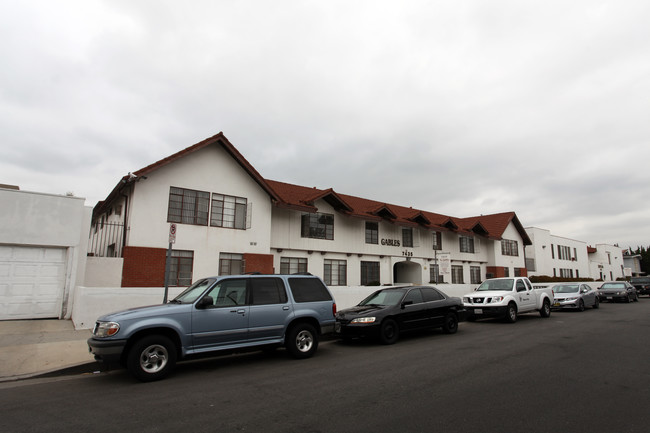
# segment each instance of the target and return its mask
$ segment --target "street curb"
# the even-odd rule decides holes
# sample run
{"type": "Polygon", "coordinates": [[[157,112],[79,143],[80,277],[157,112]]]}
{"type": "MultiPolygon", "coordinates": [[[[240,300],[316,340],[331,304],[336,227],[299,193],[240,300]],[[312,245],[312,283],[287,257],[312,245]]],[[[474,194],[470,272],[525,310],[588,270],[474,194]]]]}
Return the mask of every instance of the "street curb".
{"type": "Polygon", "coordinates": [[[96,373],[106,370],[105,366],[96,361],[86,362],[75,364],[46,371],[4,377],[0,377],[0,383],[12,382],[36,378],[46,378],[64,376],[96,373]]]}

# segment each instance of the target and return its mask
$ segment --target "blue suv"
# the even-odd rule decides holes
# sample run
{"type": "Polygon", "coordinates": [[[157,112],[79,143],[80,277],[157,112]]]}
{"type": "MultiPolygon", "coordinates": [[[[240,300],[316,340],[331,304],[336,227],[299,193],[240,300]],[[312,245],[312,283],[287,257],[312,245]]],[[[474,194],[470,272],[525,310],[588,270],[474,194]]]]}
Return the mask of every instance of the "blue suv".
{"type": "Polygon", "coordinates": [[[317,349],[320,336],[334,332],[336,305],[331,294],[321,279],[310,275],[242,275],[205,278],[197,281],[167,304],[131,309],[99,317],[88,342],[89,350],[100,362],[123,364],[138,380],[147,381],[162,379],[172,371],[176,361],[190,356],[219,351],[284,345],[292,356],[299,359],[311,357],[317,349]]]}

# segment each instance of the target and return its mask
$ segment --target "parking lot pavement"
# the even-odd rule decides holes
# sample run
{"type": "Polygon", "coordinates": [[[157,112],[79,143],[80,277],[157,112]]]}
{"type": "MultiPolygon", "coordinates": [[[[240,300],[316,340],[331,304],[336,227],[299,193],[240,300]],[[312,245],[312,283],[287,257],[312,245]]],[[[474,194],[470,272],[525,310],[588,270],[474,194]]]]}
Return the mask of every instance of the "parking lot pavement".
{"type": "Polygon", "coordinates": [[[91,335],[91,330],[75,330],[71,320],[17,320],[15,321],[0,321],[0,382],[22,379],[74,367],[97,364],[88,352],[86,341],[91,335]]]}

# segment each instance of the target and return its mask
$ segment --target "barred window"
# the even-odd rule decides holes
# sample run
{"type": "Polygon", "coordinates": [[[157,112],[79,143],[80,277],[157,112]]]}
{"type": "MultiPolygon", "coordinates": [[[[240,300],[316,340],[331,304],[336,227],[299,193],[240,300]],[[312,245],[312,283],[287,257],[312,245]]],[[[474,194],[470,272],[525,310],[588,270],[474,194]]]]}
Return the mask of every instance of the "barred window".
{"type": "Polygon", "coordinates": [[[368,244],[378,244],[378,222],[365,222],[365,242],[368,244]]]}
{"type": "Polygon", "coordinates": [[[171,250],[169,273],[169,278],[168,282],[169,286],[190,286],[192,281],[193,261],[193,251],[177,250],[171,250]]]}
{"type": "Polygon", "coordinates": [[[481,282],[481,268],[478,266],[470,266],[470,283],[473,284],[480,284],[481,282]]]}
{"type": "Polygon", "coordinates": [[[242,254],[224,253],[220,253],[219,260],[219,275],[240,275],[245,273],[245,265],[244,260],[242,254]]]}
{"type": "Polygon", "coordinates": [[[430,283],[436,283],[434,284],[443,283],[444,281],[444,276],[439,273],[439,265],[435,264],[434,265],[430,265],[430,283]]]}
{"type": "Polygon", "coordinates": [[[442,248],[442,233],[440,232],[434,232],[432,233],[433,237],[433,250],[441,250],[442,248]]]}
{"type": "Polygon", "coordinates": [[[474,239],[473,237],[463,236],[459,236],[459,242],[460,252],[470,253],[474,253],[475,252],[474,245],[474,239]]]}
{"type": "Polygon", "coordinates": [[[518,242],[515,240],[510,240],[502,239],[501,242],[502,255],[514,256],[518,256],[518,242]]]}
{"type": "Polygon", "coordinates": [[[282,274],[289,274],[304,273],[308,272],[307,267],[307,258],[285,257],[281,257],[280,272],[282,274]]]}
{"type": "Polygon", "coordinates": [[[402,245],[405,247],[413,247],[413,229],[411,228],[402,228],[402,245]]]}
{"type": "Polygon", "coordinates": [[[208,221],[209,205],[209,198],[210,194],[206,192],[174,187],[170,187],[168,210],[168,222],[172,222],[185,224],[202,225],[207,225],[208,221]]]}
{"type": "Polygon", "coordinates": [[[305,238],[311,238],[333,240],[334,224],[334,215],[321,213],[309,213],[302,215],[301,226],[301,236],[305,238]]]}
{"type": "Polygon", "coordinates": [[[459,265],[452,265],[451,267],[452,279],[452,284],[464,284],[463,273],[463,266],[459,265]]]}
{"type": "Polygon", "coordinates": [[[347,285],[347,264],[345,260],[335,260],[325,259],[324,264],[324,281],[327,285],[338,286],[343,286],[347,285]]]}
{"type": "Polygon", "coordinates": [[[246,229],[247,199],[244,198],[212,193],[212,210],[210,226],[239,229],[246,229]]]}
{"type": "Polygon", "coordinates": [[[380,285],[380,262],[369,262],[361,261],[361,285],[380,285]]]}

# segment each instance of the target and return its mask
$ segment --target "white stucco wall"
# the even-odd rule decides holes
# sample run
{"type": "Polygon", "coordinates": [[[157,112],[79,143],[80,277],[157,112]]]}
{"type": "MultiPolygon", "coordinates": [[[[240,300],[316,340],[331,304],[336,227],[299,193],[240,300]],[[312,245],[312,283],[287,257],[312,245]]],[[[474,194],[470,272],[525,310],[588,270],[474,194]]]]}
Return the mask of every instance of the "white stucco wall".
{"type": "Polygon", "coordinates": [[[534,244],[526,247],[526,254],[527,258],[535,260],[536,270],[528,273],[532,275],[560,276],[560,269],[572,269],[575,275],[577,274],[579,278],[598,278],[591,275],[587,246],[585,242],[564,237],[552,235],[550,231],[533,227],[529,227],[525,229],[534,244]],[[565,246],[570,248],[571,258],[575,257],[576,261],[572,260],[560,259],[558,253],[558,245],[565,246]]]}
{"type": "MultiPolygon", "coordinates": [[[[320,213],[332,214],[334,218],[334,240],[306,238],[301,237],[301,218],[302,212],[280,208],[273,208],[271,243],[275,269],[279,271],[281,257],[308,258],[308,272],[323,277],[324,259],[345,260],[347,263],[347,283],[352,286],[360,285],[360,262],[365,261],[379,262],[381,284],[394,283],[394,267],[396,263],[409,261],[420,266],[419,283],[430,283],[430,267],[437,262],[437,254],[450,253],[453,266],[463,266],[464,279],[465,283],[470,283],[470,267],[475,266],[481,268],[481,278],[485,278],[487,265],[506,266],[510,268],[510,275],[514,275],[514,268],[525,268],[524,249],[523,241],[514,224],[510,223],[504,234],[504,238],[518,241],[519,256],[502,256],[500,241],[493,241],[478,236],[474,237],[475,253],[461,253],[458,233],[442,232],[442,248],[437,252],[433,250],[433,231],[413,227],[414,247],[404,247],[402,241],[402,227],[386,222],[379,222],[379,244],[366,244],[365,239],[365,220],[346,216],[336,211],[325,200],[317,200],[314,204],[320,213]],[[401,246],[382,245],[381,239],[398,240],[401,246]]],[[[451,273],[443,275],[445,282],[451,282],[451,273]]]]}
{"type": "Polygon", "coordinates": [[[604,281],[616,280],[618,278],[622,278],[625,276],[623,271],[624,265],[623,252],[621,248],[616,246],[605,244],[596,244],[595,247],[597,251],[589,254],[589,263],[591,275],[594,279],[600,279],[601,275],[604,281]]]}
{"type": "Polygon", "coordinates": [[[128,235],[127,244],[133,246],[167,248],[170,223],[167,220],[170,186],[246,198],[251,211],[250,228],[243,230],[215,227],[186,224],[177,223],[176,243],[172,246],[176,250],[194,250],[194,278],[218,274],[219,253],[242,253],[269,254],[271,241],[271,201],[267,193],[219,146],[208,146],[157,170],[136,182],[128,213],[128,235]]]}
{"type": "Polygon", "coordinates": [[[75,286],[85,273],[85,262],[92,209],[84,206],[85,198],[0,188],[0,244],[30,247],[49,247],[66,248],[66,261],[63,291],[61,301],[60,318],[70,318],[75,286]]]}

